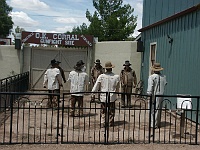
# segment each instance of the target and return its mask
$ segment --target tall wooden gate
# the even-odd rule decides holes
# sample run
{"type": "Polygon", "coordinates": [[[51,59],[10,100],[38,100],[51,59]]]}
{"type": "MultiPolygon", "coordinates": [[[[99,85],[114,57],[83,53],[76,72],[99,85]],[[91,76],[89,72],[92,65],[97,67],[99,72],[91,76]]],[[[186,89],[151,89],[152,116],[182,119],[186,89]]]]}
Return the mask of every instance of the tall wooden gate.
{"type": "MultiPolygon", "coordinates": [[[[42,47],[34,47],[32,48],[31,59],[31,68],[30,66],[31,75],[30,79],[31,87],[32,90],[40,90],[44,89],[43,86],[43,80],[44,74],[46,70],[47,69],[51,67],[51,65],[50,63],[52,59],[55,59],[61,61],[60,67],[61,66],[64,70],[66,79],[68,78],[69,72],[73,70],[74,66],[75,65],[77,61],[82,60],[86,63],[87,59],[87,48],[79,48],[81,49],[75,48],[60,48],[42,47]]],[[[65,83],[63,88],[68,91],[69,89],[69,83],[65,83]]]]}

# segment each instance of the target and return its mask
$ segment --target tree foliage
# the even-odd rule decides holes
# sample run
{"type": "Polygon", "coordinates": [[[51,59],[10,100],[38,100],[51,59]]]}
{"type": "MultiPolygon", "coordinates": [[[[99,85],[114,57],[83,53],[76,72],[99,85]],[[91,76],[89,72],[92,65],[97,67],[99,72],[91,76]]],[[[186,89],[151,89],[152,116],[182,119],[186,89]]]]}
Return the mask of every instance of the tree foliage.
{"type": "Polygon", "coordinates": [[[15,33],[23,33],[21,32],[26,30],[24,28],[20,28],[18,25],[15,29],[15,33]]]}
{"type": "Polygon", "coordinates": [[[15,33],[14,31],[12,34],[16,39],[16,33],[23,33],[21,32],[26,30],[24,28],[20,28],[18,25],[15,29],[15,33]]]}
{"type": "Polygon", "coordinates": [[[6,2],[6,0],[0,0],[0,37],[5,37],[9,35],[10,28],[11,30],[13,27],[13,22],[11,16],[9,16],[9,14],[12,10],[12,6],[11,8],[6,2]]]}
{"type": "MultiPolygon", "coordinates": [[[[87,32],[86,33],[93,35],[96,37],[98,37],[99,41],[119,41],[128,39],[131,34],[133,34],[137,24],[136,21],[137,21],[137,17],[133,15],[134,9],[128,4],[123,5],[123,0],[93,0],[93,6],[94,6],[96,10],[93,15],[92,15],[88,9],[86,12],[86,17],[90,23],[90,25],[86,28],[87,32]]],[[[81,27],[77,27],[73,29],[73,30],[80,34],[84,34],[84,32],[79,28],[81,27]]]]}
{"type": "MultiPolygon", "coordinates": [[[[71,33],[74,34],[81,34],[79,33],[84,34],[88,34],[88,28],[86,24],[84,22],[82,25],[75,27],[74,26],[71,33]]],[[[70,33],[69,31],[68,33],[70,33]]]]}

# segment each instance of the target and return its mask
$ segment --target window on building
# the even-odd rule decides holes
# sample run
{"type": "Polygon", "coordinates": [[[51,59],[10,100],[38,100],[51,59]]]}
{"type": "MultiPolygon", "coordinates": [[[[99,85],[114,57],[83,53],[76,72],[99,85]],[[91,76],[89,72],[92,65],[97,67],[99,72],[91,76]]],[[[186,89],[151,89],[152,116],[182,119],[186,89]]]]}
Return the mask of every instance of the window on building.
{"type": "Polygon", "coordinates": [[[154,43],[151,43],[150,46],[150,57],[149,70],[149,74],[150,76],[153,72],[151,70],[152,65],[153,66],[156,61],[156,45],[158,44],[154,43]]]}

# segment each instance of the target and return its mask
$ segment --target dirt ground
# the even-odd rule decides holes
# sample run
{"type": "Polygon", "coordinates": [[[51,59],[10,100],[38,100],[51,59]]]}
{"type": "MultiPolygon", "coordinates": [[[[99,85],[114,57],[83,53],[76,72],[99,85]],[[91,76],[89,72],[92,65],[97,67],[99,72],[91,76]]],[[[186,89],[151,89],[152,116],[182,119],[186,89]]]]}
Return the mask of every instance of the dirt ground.
{"type": "Polygon", "coordinates": [[[92,145],[84,144],[86,145],[80,144],[75,144],[77,145],[71,144],[53,144],[49,145],[0,145],[0,150],[36,150],[40,149],[45,150],[52,150],[56,149],[63,150],[81,150],[79,149],[86,150],[102,150],[106,149],[113,150],[128,150],[132,149],[147,150],[170,150],[174,149],[179,150],[199,150],[199,145],[184,145],[174,144],[176,145],[170,144],[171,145],[167,144],[132,144],[108,145],[92,145]]]}

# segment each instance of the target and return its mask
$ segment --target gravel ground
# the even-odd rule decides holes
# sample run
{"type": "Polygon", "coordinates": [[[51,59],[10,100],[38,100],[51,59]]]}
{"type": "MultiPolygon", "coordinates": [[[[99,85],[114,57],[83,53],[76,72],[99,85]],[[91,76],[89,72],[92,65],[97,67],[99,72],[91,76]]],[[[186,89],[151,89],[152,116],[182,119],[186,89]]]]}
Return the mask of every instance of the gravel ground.
{"type": "Polygon", "coordinates": [[[75,144],[77,145],[69,144],[53,144],[49,145],[0,145],[0,150],[36,150],[40,149],[45,150],[52,150],[56,149],[63,150],[78,150],[82,149],[86,150],[104,150],[102,149],[117,150],[115,149],[124,150],[134,149],[147,150],[145,149],[152,150],[169,150],[173,149],[180,150],[199,150],[199,145],[183,145],[175,144],[177,145],[169,144],[171,145],[165,144],[129,144],[123,145],[125,144],[115,145],[89,145],[87,144],[83,145],[75,144]]]}

